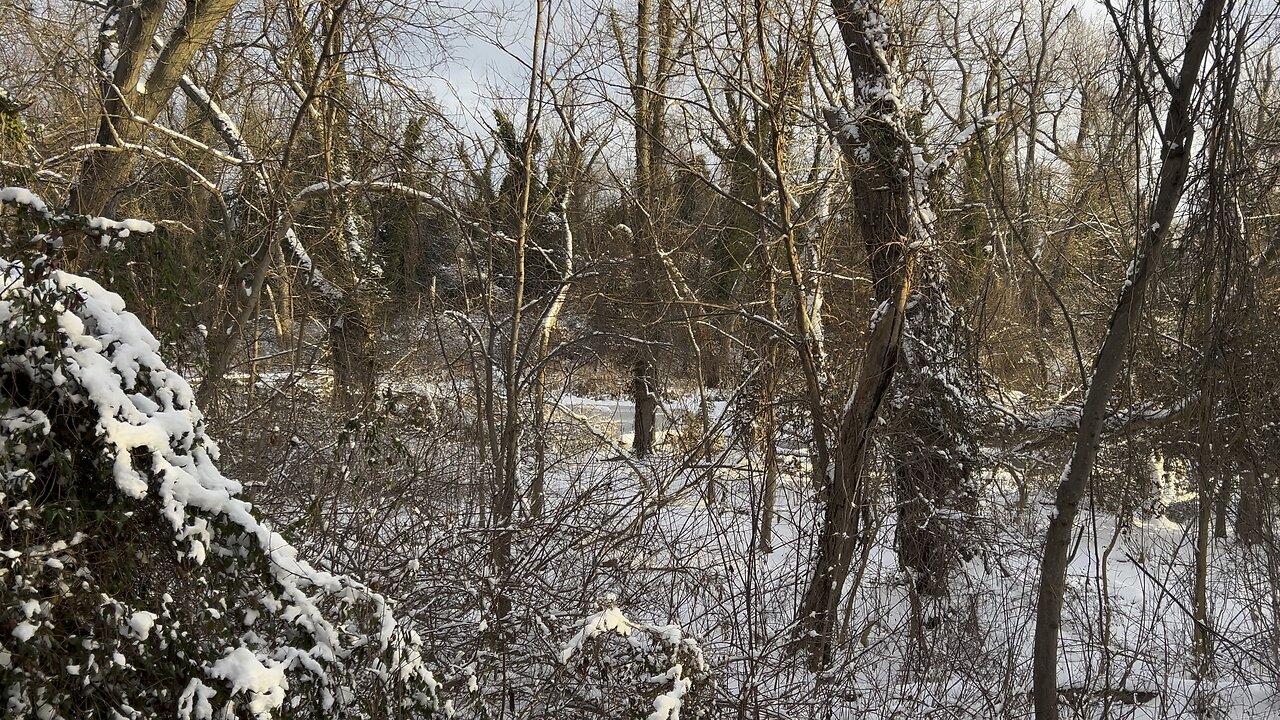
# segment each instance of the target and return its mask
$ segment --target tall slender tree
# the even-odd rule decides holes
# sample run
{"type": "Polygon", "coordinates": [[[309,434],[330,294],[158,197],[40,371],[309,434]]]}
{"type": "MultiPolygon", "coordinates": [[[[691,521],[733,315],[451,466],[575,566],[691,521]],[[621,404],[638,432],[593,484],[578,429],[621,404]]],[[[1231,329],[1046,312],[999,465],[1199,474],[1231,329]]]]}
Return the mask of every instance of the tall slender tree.
{"type": "MultiPolygon", "coordinates": [[[[637,4],[633,64],[628,70],[633,106],[633,125],[635,174],[632,188],[633,200],[628,237],[632,246],[632,269],[636,298],[641,306],[642,340],[646,340],[659,313],[659,278],[664,271],[659,260],[657,236],[660,227],[659,217],[663,210],[668,90],[675,68],[674,48],[676,28],[673,0],[640,0],[637,4]]],[[[654,343],[645,342],[637,350],[632,366],[632,392],[634,404],[634,452],[640,456],[650,454],[654,448],[659,393],[654,343]]],[[[614,31],[620,47],[625,47],[622,30],[615,18],[614,31]]]]}
{"type": "MultiPolygon", "coordinates": [[[[1130,269],[1113,310],[1105,336],[1096,354],[1071,456],[1055,495],[1040,573],[1033,656],[1033,697],[1037,720],[1055,720],[1059,717],[1058,652],[1071,535],[1082,497],[1088,487],[1097,458],[1109,404],[1126,359],[1127,351],[1170,233],[1188,175],[1195,124],[1194,108],[1200,92],[1202,64],[1224,15],[1228,0],[1204,0],[1195,18],[1182,54],[1182,66],[1175,72],[1153,43],[1155,18],[1146,15],[1145,46],[1142,51],[1156,61],[1163,87],[1149,87],[1146,93],[1149,102],[1167,92],[1167,107],[1160,135],[1160,169],[1150,204],[1150,222],[1140,233],[1130,269]]],[[[1128,49],[1131,70],[1138,71],[1137,51],[1128,49]]]]}

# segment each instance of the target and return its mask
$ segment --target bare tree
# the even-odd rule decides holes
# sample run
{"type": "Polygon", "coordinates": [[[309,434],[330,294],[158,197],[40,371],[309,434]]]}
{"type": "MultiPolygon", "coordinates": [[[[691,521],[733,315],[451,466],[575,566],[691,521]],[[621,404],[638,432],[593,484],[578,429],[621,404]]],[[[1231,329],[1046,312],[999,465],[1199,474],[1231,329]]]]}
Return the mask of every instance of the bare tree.
{"type": "MultiPolygon", "coordinates": [[[[661,190],[667,165],[665,157],[667,94],[673,76],[676,26],[673,0],[642,0],[637,4],[632,65],[627,71],[634,111],[633,125],[635,166],[632,192],[633,208],[629,228],[624,233],[632,244],[634,282],[642,312],[642,325],[651,326],[658,315],[660,298],[658,280],[665,272],[660,263],[657,236],[662,205],[661,190]]],[[[650,454],[654,449],[659,391],[654,346],[643,334],[632,365],[632,394],[634,405],[635,453],[640,456],[650,454]]],[[[614,17],[613,27],[615,38],[625,58],[627,45],[620,22],[614,17]]]]}
{"type": "Polygon", "coordinates": [[[961,395],[951,307],[945,291],[933,215],[926,194],[931,169],[909,131],[886,13],[879,3],[855,4],[832,0],[850,68],[856,116],[830,111],[827,121],[837,136],[850,173],[851,191],[872,280],[875,309],[867,335],[866,352],[855,391],[845,407],[840,421],[834,476],[824,492],[824,519],[812,575],[799,608],[805,643],[815,664],[826,663],[837,623],[838,605],[859,539],[870,543],[868,516],[872,499],[868,467],[874,425],[885,403],[892,400],[895,437],[888,451],[898,505],[898,545],[900,563],[913,574],[914,591],[933,594],[944,592],[947,573],[960,552],[956,528],[944,521],[945,508],[965,509],[971,502],[972,447],[967,437],[967,399],[961,395]],[[900,373],[899,389],[890,391],[900,373]]]}
{"type": "MultiPolygon", "coordinates": [[[[1124,363],[1136,320],[1141,317],[1145,295],[1159,265],[1165,241],[1169,237],[1190,166],[1195,104],[1201,83],[1201,65],[1214,39],[1227,6],[1226,0],[1204,0],[1191,27],[1178,71],[1174,74],[1158,47],[1150,45],[1155,17],[1145,16],[1147,45],[1142,49],[1156,62],[1164,87],[1148,89],[1146,101],[1154,104],[1158,92],[1168,92],[1168,102],[1161,134],[1161,164],[1150,207],[1150,225],[1140,233],[1131,268],[1113,311],[1108,329],[1095,359],[1072,453],[1055,496],[1054,511],[1047,531],[1038,592],[1033,663],[1034,669],[1033,695],[1037,720],[1056,720],[1059,716],[1057,668],[1059,635],[1071,535],[1080,502],[1088,486],[1100,446],[1107,409],[1124,363]]],[[[1136,50],[1128,48],[1129,59],[1137,72],[1136,50]]]]}

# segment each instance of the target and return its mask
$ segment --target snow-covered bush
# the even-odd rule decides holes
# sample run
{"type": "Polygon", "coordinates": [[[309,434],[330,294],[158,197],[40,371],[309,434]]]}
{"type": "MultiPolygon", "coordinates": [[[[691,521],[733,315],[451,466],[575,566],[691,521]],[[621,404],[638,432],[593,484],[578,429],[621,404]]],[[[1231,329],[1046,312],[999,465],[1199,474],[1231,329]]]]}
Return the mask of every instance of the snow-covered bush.
{"type": "Polygon", "coordinates": [[[692,720],[710,716],[710,701],[714,690],[712,676],[697,641],[684,635],[679,625],[651,625],[630,620],[612,603],[586,619],[578,633],[563,646],[560,658],[562,670],[571,680],[576,709],[596,716],[632,720],[692,720]]]}
{"type": "MultiPolygon", "coordinates": [[[[115,294],[84,278],[53,269],[39,249],[49,246],[47,233],[61,221],[34,198],[5,189],[0,199],[24,206],[23,249],[8,235],[6,244],[28,259],[0,261],[0,577],[0,700],[6,717],[212,718],[429,717],[438,707],[435,680],[424,664],[416,634],[396,620],[386,599],[353,580],[316,569],[255,515],[237,483],[218,472],[218,448],[207,436],[189,384],[160,360],[157,341],[115,294]]],[[[142,224],[102,225],[107,228],[145,229],[142,224]]]]}

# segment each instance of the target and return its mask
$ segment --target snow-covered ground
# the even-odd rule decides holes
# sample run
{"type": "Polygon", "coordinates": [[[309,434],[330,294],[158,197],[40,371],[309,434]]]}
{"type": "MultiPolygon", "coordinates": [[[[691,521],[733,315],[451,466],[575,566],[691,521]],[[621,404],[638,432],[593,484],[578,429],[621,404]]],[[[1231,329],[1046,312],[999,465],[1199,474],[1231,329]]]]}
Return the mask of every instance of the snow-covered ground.
{"type": "MultiPolygon", "coordinates": [[[[719,468],[720,502],[712,507],[677,482],[670,488],[682,501],[658,502],[643,533],[648,543],[626,554],[627,572],[602,585],[651,619],[676,622],[701,639],[711,661],[722,673],[724,701],[731,706],[746,698],[767,717],[915,718],[920,717],[1029,717],[1031,642],[1040,551],[1047,513],[1044,497],[1018,512],[992,484],[977,537],[978,552],[953,579],[947,599],[919,598],[923,628],[913,626],[912,599],[893,551],[893,513],[885,512],[865,569],[844,601],[847,613],[836,667],[815,679],[792,653],[793,615],[811,563],[820,510],[801,476],[788,477],[779,496],[771,553],[760,554],[753,532],[758,508],[758,477],[737,457],[738,469],[719,468]]],[[[1206,672],[1194,654],[1192,608],[1194,530],[1159,516],[1119,526],[1113,513],[1086,510],[1073,547],[1064,617],[1059,675],[1072,718],[1280,718],[1275,605],[1263,549],[1243,547],[1231,539],[1216,540],[1210,562],[1209,619],[1213,658],[1206,672]]],[[[699,482],[688,469],[677,469],[691,485],[699,482]]]]}
{"type": "MultiPolygon", "coordinates": [[[[484,574],[484,512],[469,512],[485,495],[461,492],[405,510],[400,498],[372,516],[354,512],[345,520],[367,535],[382,522],[374,569],[399,581],[390,590],[438,631],[427,642],[456,647],[459,631],[489,627],[494,619],[487,586],[511,586],[525,644],[545,647],[550,669],[559,650],[609,600],[636,623],[676,624],[699,641],[718,683],[715,712],[726,717],[797,718],[1030,718],[1030,658],[1039,557],[1047,514],[1047,498],[1034,495],[1019,509],[1007,476],[989,478],[974,539],[975,554],[951,580],[947,598],[913,598],[893,552],[894,514],[886,502],[864,567],[855,561],[834,667],[815,676],[794,649],[794,613],[812,563],[821,514],[799,453],[787,452],[768,554],[759,550],[761,475],[757,460],[723,437],[713,458],[683,450],[673,434],[654,457],[638,461],[622,454],[633,438],[633,407],[628,400],[564,395],[554,405],[553,424],[562,441],[553,444],[548,473],[548,506],[541,518],[521,517],[515,541],[518,575],[497,580],[484,574]]],[[[1266,550],[1241,546],[1234,539],[1214,540],[1209,581],[1211,661],[1206,668],[1193,654],[1192,592],[1194,529],[1160,516],[1124,524],[1102,507],[1083,510],[1070,564],[1059,673],[1070,718],[1280,718],[1280,638],[1266,550]]],[[[456,396],[466,386],[416,381],[397,389],[427,398],[439,419],[475,400],[456,396]]],[[[456,667],[480,688],[514,682],[478,647],[456,667]]],[[[538,717],[555,674],[550,670],[524,679],[523,716],[538,717]]],[[[659,435],[697,418],[697,397],[664,403],[659,435]]],[[[442,459],[433,493],[481,467],[442,459]]],[[[726,436],[732,432],[724,400],[709,405],[709,424],[726,436]]],[[[1187,502],[1185,492],[1164,487],[1167,501],[1187,502]]],[[[521,468],[526,483],[533,472],[531,460],[521,468]]],[[[438,444],[421,452],[444,453],[438,444]]]]}

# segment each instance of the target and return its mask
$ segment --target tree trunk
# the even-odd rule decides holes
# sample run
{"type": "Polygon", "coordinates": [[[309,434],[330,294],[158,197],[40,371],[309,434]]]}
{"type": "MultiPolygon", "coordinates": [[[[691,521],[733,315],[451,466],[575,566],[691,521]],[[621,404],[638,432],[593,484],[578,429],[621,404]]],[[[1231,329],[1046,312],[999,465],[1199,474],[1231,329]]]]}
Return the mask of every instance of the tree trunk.
{"type": "Polygon", "coordinates": [[[1208,591],[1207,582],[1209,561],[1211,520],[1213,507],[1212,494],[1207,490],[1211,480],[1208,476],[1206,468],[1197,468],[1202,489],[1197,502],[1197,521],[1193,596],[1194,652],[1197,657],[1197,671],[1201,680],[1207,680],[1212,661],[1210,637],[1208,623],[1208,591]]]}
{"type": "Polygon", "coordinates": [[[1229,520],[1228,516],[1230,505],[1230,501],[1234,491],[1234,476],[1229,470],[1221,475],[1219,484],[1214,495],[1214,522],[1213,537],[1219,539],[1224,539],[1228,537],[1229,520]]]}
{"type": "Polygon", "coordinates": [[[633,448],[636,455],[642,457],[651,454],[654,449],[657,403],[655,388],[654,366],[648,355],[648,351],[644,348],[634,363],[632,369],[632,391],[635,408],[634,415],[634,435],[633,448]]]}
{"type": "MultiPolygon", "coordinates": [[[[349,285],[348,302],[338,307],[330,322],[330,342],[332,355],[334,402],[341,409],[366,400],[375,390],[377,377],[376,348],[377,342],[374,324],[374,287],[383,275],[364,239],[367,223],[352,194],[335,188],[330,192],[328,202],[341,231],[338,256],[349,285]]],[[[328,79],[325,96],[322,128],[317,128],[326,144],[326,175],[343,188],[352,182],[352,144],[349,111],[351,104],[344,55],[346,51],[340,13],[329,9],[325,16],[330,28],[332,52],[325,55],[324,60],[332,64],[324,72],[328,79]]]]}
{"type": "Polygon", "coordinates": [[[946,295],[937,259],[931,255],[922,257],[904,331],[903,360],[890,402],[889,431],[896,441],[885,450],[893,475],[898,514],[896,537],[899,565],[911,576],[915,591],[924,595],[945,595],[951,570],[969,554],[969,535],[978,499],[971,479],[977,450],[972,438],[966,400],[958,389],[968,386],[958,369],[963,363],[953,335],[953,312],[946,295]]]}
{"type": "Polygon", "coordinates": [[[1253,468],[1242,468],[1239,474],[1240,482],[1240,497],[1235,526],[1236,535],[1239,542],[1250,545],[1261,545],[1269,539],[1269,514],[1266,509],[1268,504],[1263,485],[1253,468]]]}
{"type": "Polygon", "coordinates": [[[545,490],[547,466],[549,411],[546,406],[545,373],[550,354],[551,339],[568,296],[574,268],[574,239],[569,217],[569,193],[567,189],[559,204],[559,214],[562,226],[562,240],[563,262],[560,282],[553,293],[538,329],[538,355],[531,385],[535,407],[534,411],[535,473],[530,489],[530,516],[536,519],[541,517],[545,503],[545,490]]]}
{"type": "Polygon", "coordinates": [[[1116,303],[1104,341],[1098,352],[1080,418],[1074,449],[1056,494],[1041,566],[1033,654],[1033,695],[1036,720],[1057,720],[1059,716],[1057,670],[1060,624],[1066,586],[1069,546],[1076,515],[1097,458],[1107,407],[1122,368],[1136,321],[1141,317],[1145,293],[1155,271],[1185,185],[1190,159],[1188,152],[1193,135],[1192,98],[1198,83],[1201,64],[1224,9],[1225,0],[1205,0],[1188,40],[1179,77],[1168,87],[1171,95],[1163,130],[1162,161],[1151,211],[1151,223],[1141,237],[1130,272],[1116,303]]]}
{"type": "Polygon", "coordinates": [[[867,496],[863,481],[871,426],[886,395],[897,362],[908,287],[904,285],[893,299],[882,303],[870,330],[863,367],[857,387],[843,414],[837,440],[834,480],[826,488],[824,516],[813,573],[801,603],[799,613],[803,644],[807,647],[812,665],[823,666],[829,661],[829,648],[837,621],[838,602],[849,571],[867,496]]]}
{"type": "Polygon", "coordinates": [[[335,407],[341,409],[352,409],[368,401],[374,390],[376,375],[373,334],[363,312],[350,306],[346,308],[335,308],[329,327],[331,362],[333,373],[332,401],[335,407]]]}
{"type": "MultiPolygon", "coordinates": [[[[648,339],[657,311],[658,292],[654,277],[663,269],[658,265],[655,217],[660,211],[658,185],[664,147],[666,92],[672,73],[672,48],[675,26],[672,0],[656,0],[656,14],[650,0],[640,0],[637,5],[635,59],[631,85],[634,108],[635,196],[633,227],[633,270],[642,309],[642,337],[648,339]]],[[[656,432],[657,391],[655,359],[652,345],[641,348],[632,368],[635,437],[633,448],[636,456],[645,456],[653,452],[656,432]]]]}
{"type": "Polygon", "coordinates": [[[852,102],[863,114],[851,119],[834,112],[827,116],[851,172],[851,189],[871,275],[874,310],[858,384],[842,415],[837,442],[834,476],[825,491],[825,512],[813,574],[799,609],[803,640],[815,665],[826,664],[836,623],[837,608],[859,536],[864,534],[871,493],[866,472],[872,430],[885,400],[892,399],[896,449],[889,450],[900,508],[899,561],[913,574],[918,591],[941,593],[954,551],[952,528],[934,510],[956,506],[967,491],[969,450],[955,430],[965,426],[960,398],[954,397],[955,355],[950,331],[951,313],[936,260],[930,256],[936,244],[933,216],[923,192],[926,179],[918,151],[906,128],[896,72],[885,50],[893,46],[881,2],[852,3],[847,0],[831,0],[847,51],[855,93],[852,102]],[[891,382],[904,365],[905,386],[891,395],[891,382]]]}
{"type": "Polygon", "coordinates": [[[757,411],[755,425],[754,442],[761,458],[761,473],[762,477],[760,510],[757,533],[759,552],[767,554],[773,551],[772,538],[779,471],[779,462],[777,450],[778,432],[777,402],[778,354],[777,348],[771,345],[765,354],[757,389],[757,411]]]}
{"type": "MultiPolygon", "coordinates": [[[[143,0],[139,2],[116,1],[109,4],[99,35],[98,59],[105,75],[101,88],[101,110],[95,144],[107,147],[126,147],[140,143],[147,135],[147,127],[167,105],[174,90],[199,49],[204,46],[223,19],[236,4],[236,0],[211,0],[187,3],[183,14],[154,60],[147,62],[168,3],[164,0],[143,0]]],[[[77,214],[98,215],[112,211],[117,195],[127,184],[134,158],[133,152],[89,152],[68,197],[68,210],[77,214]]]]}

